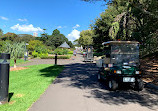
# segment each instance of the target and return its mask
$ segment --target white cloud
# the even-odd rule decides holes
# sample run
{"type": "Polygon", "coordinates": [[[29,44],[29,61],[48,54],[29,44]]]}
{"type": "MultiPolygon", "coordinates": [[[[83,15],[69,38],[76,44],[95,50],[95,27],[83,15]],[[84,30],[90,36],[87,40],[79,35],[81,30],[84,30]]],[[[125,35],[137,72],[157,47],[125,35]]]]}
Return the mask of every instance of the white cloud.
{"type": "Polygon", "coordinates": [[[56,27],[59,29],[63,27],[61,26],[56,27]]]}
{"type": "Polygon", "coordinates": [[[79,38],[80,36],[80,31],[79,31],[75,29],[73,29],[71,33],[67,35],[67,36],[70,41],[73,41],[79,38]]]}
{"type": "Polygon", "coordinates": [[[1,19],[6,20],[10,20],[8,18],[1,16],[0,17],[1,19]]]}
{"type": "Polygon", "coordinates": [[[18,19],[18,20],[24,22],[22,21],[27,21],[27,19],[18,19]]]}
{"type": "Polygon", "coordinates": [[[63,28],[67,28],[67,26],[57,26],[57,29],[63,28]]]}
{"type": "Polygon", "coordinates": [[[39,27],[34,27],[32,24],[28,25],[22,25],[16,24],[18,25],[15,25],[9,28],[11,28],[11,29],[23,32],[36,32],[41,31],[42,32],[44,30],[39,27]]]}
{"type": "Polygon", "coordinates": [[[72,28],[75,29],[79,27],[81,26],[78,24],[77,24],[72,28]]]}

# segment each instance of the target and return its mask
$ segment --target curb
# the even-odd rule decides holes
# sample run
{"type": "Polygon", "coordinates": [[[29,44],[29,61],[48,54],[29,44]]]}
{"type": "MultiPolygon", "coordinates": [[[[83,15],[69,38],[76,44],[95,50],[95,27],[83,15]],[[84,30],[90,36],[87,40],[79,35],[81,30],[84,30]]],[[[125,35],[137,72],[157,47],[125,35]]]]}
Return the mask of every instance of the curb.
{"type": "Polygon", "coordinates": [[[145,83],[145,87],[153,89],[158,90],[158,86],[155,85],[151,83],[143,82],[145,83]]]}

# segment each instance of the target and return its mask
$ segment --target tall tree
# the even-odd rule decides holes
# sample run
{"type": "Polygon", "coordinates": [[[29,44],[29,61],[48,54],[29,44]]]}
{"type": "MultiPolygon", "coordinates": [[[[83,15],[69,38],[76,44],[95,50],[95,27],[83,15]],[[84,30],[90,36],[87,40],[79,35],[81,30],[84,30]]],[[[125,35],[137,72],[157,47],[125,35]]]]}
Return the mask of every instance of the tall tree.
{"type": "Polygon", "coordinates": [[[27,34],[17,34],[17,37],[13,40],[16,42],[23,42],[27,43],[31,40],[35,40],[35,37],[31,36],[33,35],[27,34]]]}
{"type": "Polygon", "coordinates": [[[52,34],[53,35],[49,35],[48,38],[47,42],[46,40],[46,45],[52,47],[53,49],[56,48],[62,44],[62,43],[67,42],[69,46],[70,44],[70,47],[73,47],[73,45],[71,41],[67,41],[69,40],[64,36],[66,35],[61,34],[59,30],[57,29],[55,29],[52,34]]]}
{"type": "Polygon", "coordinates": [[[92,39],[93,35],[93,31],[91,30],[84,30],[80,33],[80,37],[78,41],[79,43],[80,44],[84,46],[92,45],[93,43],[93,37],[92,39]]]}
{"type": "Polygon", "coordinates": [[[0,36],[1,38],[3,34],[3,30],[1,29],[0,29],[0,36]]]}
{"type": "Polygon", "coordinates": [[[16,39],[17,35],[14,33],[9,32],[5,34],[1,37],[1,40],[9,40],[14,41],[16,39]]]}

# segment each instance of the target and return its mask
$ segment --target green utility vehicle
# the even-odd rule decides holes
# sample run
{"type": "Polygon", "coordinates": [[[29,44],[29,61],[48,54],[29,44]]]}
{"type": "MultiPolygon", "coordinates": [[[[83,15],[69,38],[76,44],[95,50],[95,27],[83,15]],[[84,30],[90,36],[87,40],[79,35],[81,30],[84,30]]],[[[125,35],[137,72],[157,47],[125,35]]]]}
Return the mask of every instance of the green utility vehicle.
{"type": "Polygon", "coordinates": [[[99,71],[98,76],[98,80],[105,80],[109,83],[108,84],[110,90],[115,90],[121,85],[125,86],[125,84],[134,86],[135,89],[141,91],[139,90],[143,90],[144,85],[142,80],[141,79],[142,75],[139,69],[140,64],[139,63],[139,42],[133,41],[108,41],[110,42],[105,42],[103,43],[105,51],[105,54],[102,60],[102,65],[99,71]]]}

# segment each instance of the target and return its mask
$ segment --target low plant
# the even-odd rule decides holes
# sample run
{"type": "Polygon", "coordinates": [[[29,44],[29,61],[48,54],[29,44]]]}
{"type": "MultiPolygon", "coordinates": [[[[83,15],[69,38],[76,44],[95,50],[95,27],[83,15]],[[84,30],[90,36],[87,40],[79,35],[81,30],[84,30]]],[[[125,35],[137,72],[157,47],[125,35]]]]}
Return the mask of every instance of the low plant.
{"type": "Polygon", "coordinates": [[[43,53],[45,54],[39,54],[40,59],[42,57],[48,57],[48,53],[43,53]]]}
{"type": "MultiPolygon", "coordinates": [[[[65,55],[61,56],[57,56],[57,59],[70,59],[72,57],[69,55],[65,55]]],[[[42,59],[55,59],[55,56],[41,56],[43,57],[39,57],[42,59]]]]}
{"type": "Polygon", "coordinates": [[[54,50],[54,53],[60,55],[67,55],[68,53],[68,49],[64,49],[58,48],[54,50]]]}
{"type": "Polygon", "coordinates": [[[34,58],[38,57],[38,52],[34,51],[33,50],[32,55],[34,58]]]}
{"type": "Polygon", "coordinates": [[[68,51],[68,54],[73,54],[73,51],[68,51]]]}

